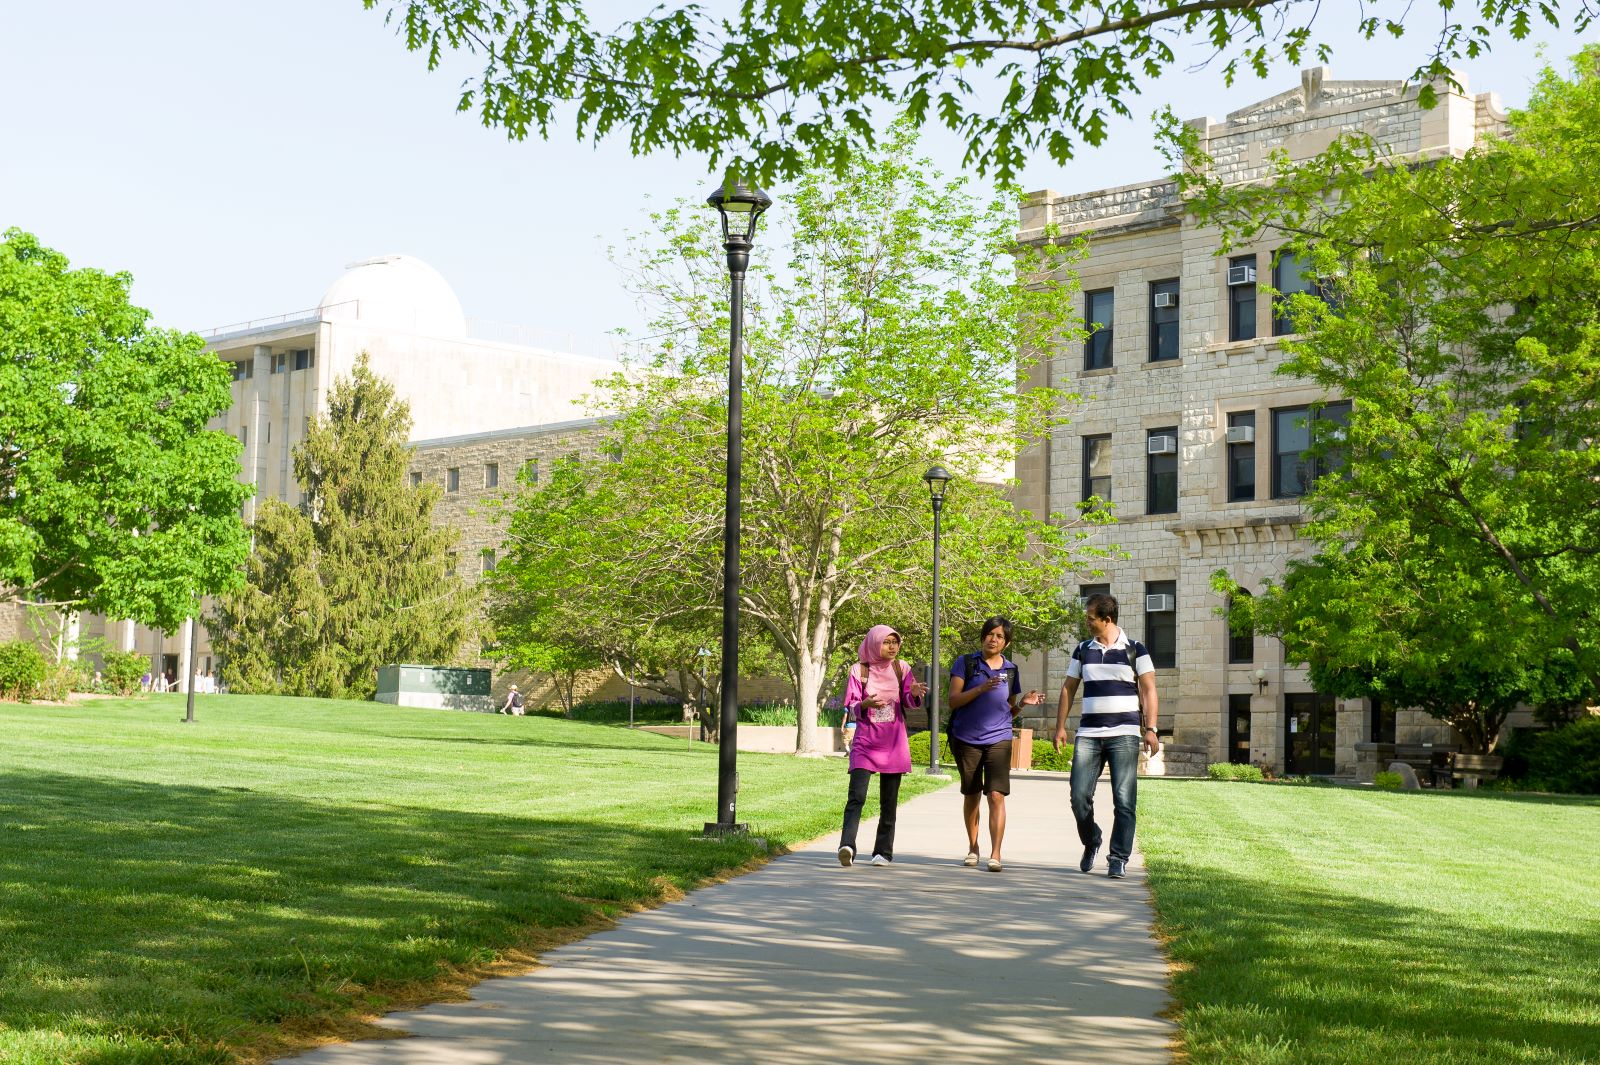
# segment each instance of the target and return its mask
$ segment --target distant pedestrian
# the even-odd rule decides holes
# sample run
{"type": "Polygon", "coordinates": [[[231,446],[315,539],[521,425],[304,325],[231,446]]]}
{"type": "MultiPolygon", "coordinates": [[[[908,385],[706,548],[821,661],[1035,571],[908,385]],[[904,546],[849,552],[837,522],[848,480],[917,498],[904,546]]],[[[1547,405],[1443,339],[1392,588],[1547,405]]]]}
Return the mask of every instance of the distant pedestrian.
{"type": "Polygon", "coordinates": [[[153,678],[150,670],[146,670],[142,675],[140,679],[140,688],[141,692],[150,692],[153,678]]]}
{"type": "Polygon", "coordinates": [[[948,731],[951,751],[957,763],[963,800],[963,820],[969,846],[963,864],[971,868],[979,864],[979,822],[980,794],[986,797],[989,813],[990,853],[985,866],[991,873],[1001,871],[1012,748],[1012,728],[1023,707],[1042,704],[1043,694],[1035,689],[1022,694],[1017,666],[1003,654],[1013,639],[1013,623],[998,615],[985,620],[980,637],[980,651],[957,657],[950,670],[948,705],[951,713],[948,731]]]}
{"type": "Polygon", "coordinates": [[[857,723],[849,754],[849,784],[838,856],[841,865],[850,866],[855,860],[859,822],[872,775],[879,776],[879,820],[871,861],[875,867],[892,863],[896,825],[898,793],[903,775],[911,770],[905,709],[919,705],[928,688],[898,658],[902,642],[900,634],[888,625],[878,624],[869,629],[859,648],[857,664],[851,668],[844,701],[846,715],[857,723]]]}
{"type": "Polygon", "coordinates": [[[1079,870],[1090,873],[1103,839],[1093,815],[1094,792],[1105,764],[1110,764],[1114,817],[1108,860],[1108,876],[1123,879],[1133,846],[1136,826],[1136,787],[1140,748],[1152,755],[1159,751],[1158,704],[1153,662],[1146,646],[1129,638],[1118,625],[1118,601],[1110,594],[1096,593],[1086,601],[1087,626],[1091,636],[1074,649],[1062,687],[1053,742],[1058,752],[1065,740],[1067,715],[1080,681],[1083,687],[1083,707],[1073,752],[1070,787],[1072,808],[1083,849],[1079,870]]]}
{"type": "Polygon", "coordinates": [[[505,702],[498,712],[516,716],[525,716],[525,710],[524,697],[520,692],[517,685],[513,684],[509,688],[505,702]]]}

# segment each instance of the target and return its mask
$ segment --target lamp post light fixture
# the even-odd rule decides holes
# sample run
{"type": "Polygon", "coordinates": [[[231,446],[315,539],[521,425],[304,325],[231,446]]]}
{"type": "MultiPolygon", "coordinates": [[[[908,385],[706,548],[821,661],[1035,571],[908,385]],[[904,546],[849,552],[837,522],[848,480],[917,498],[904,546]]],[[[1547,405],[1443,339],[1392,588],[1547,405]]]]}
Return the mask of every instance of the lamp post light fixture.
{"type": "Polygon", "coordinates": [[[749,827],[736,821],[737,781],[736,737],[738,696],[739,556],[741,505],[743,311],[744,282],[758,219],[773,201],[764,191],[734,179],[730,174],[706,201],[719,211],[731,287],[724,551],[723,623],[721,666],[717,821],[705,823],[704,835],[717,836],[745,833],[749,827]]]}
{"type": "Polygon", "coordinates": [[[1254,677],[1257,684],[1259,693],[1264,693],[1268,686],[1267,674],[1265,668],[1257,668],[1254,673],[1254,677]]]}
{"type": "Polygon", "coordinates": [[[939,578],[940,570],[940,517],[946,489],[951,476],[942,466],[934,465],[922,476],[929,488],[933,514],[932,622],[931,655],[929,686],[929,700],[930,756],[926,775],[945,776],[939,765],[940,743],[939,712],[940,655],[939,650],[940,620],[939,578]]]}

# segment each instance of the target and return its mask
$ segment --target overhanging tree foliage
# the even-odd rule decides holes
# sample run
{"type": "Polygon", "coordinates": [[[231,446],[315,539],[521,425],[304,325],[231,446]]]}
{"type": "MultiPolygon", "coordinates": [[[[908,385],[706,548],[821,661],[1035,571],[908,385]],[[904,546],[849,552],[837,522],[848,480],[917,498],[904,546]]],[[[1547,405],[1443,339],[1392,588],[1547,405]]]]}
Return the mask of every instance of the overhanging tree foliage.
{"type": "Polygon", "coordinates": [[[249,489],[238,482],[238,442],[224,432],[206,430],[207,422],[230,407],[229,372],[197,335],[150,328],[148,312],[129,303],[130,275],[71,268],[66,256],[41,245],[34,236],[12,228],[0,244],[0,603],[40,602],[61,612],[96,611],[170,631],[195,613],[200,598],[233,585],[249,544],[238,510],[249,489]]]}
{"type": "Polygon", "coordinates": [[[1318,443],[1325,460],[1337,453],[1343,472],[1320,479],[1305,501],[1318,554],[1255,605],[1291,655],[1346,689],[1404,687],[1396,701],[1424,706],[1455,722],[1475,744],[1491,745],[1501,706],[1524,702],[1557,707],[1600,696],[1600,620],[1592,590],[1600,584],[1600,343],[1600,194],[1589,161],[1600,148],[1600,50],[1581,54],[1573,81],[1546,70],[1526,111],[1512,115],[1512,139],[1485,145],[1461,159],[1393,159],[1366,141],[1344,141],[1318,160],[1294,167],[1281,159],[1271,186],[1227,189],[1193,171],[1184,179],[1201,216],[1223,223],[1238,242],[1284,233],[1307,259],[1331,301],[1298,294],[1289,303],[1302,335],[1288,340],[1284,373],[1313,381],[1353,404],[1347,429],[1318,443]],[[1394,679],[1396,660],[1412,670],[1454,675],[1394,679]]]}
{"type": "MultiPolygon", "coordinates": [[[[885,151],[857,159],[843,180],[809,174],[793,200],[787,247],[779,221],[767,224],[755,259],[787,265],[755,274],[747,332],[741,603],[744,618],[794,683],[802,751],[816,748],[816,713],[842,642],[887,619],[913,639],[927,634],[931,512],[922,471],[938,460],[958,476],[946,506],[944,561],[946,647],[989,612],[1009,613],[1036,646],[1056,639],[1072,609],[1063,591],[1065,575],[1094,555],[1077,520],[1037,521],[1017,513],[998,487],[977,483],[982,471],[1008,465],[1020,444],[1062,424],[1070,396],[1044,387],[1016,393],[1034,353],[1079,337],[1069,267],[1078,247],[1049,247],[1015,256],[1013,200],[976,203],[959,187],[944,187],[914,155],[911,135],[903,126],[885,151]]],[[[655,217],[660,230],[637,248],[632,278],[657,315],[651,332],[667,338],[654,361],[610,381],[606,454],[575,479],[543,489],[570,493],[555,506],[525,501],[515,519],[502,578],[533,600],[560,598],[585,639],[607,639],[618,617],[644,619],[650,635],[674,646],[680,670],[685,655],[717,646],[725,454],[728,303],[725,261],[706,212],[673,209],[655,217]]]]}
{"type": "Polygon", "coordinates": [[[302,509],[274,500],[263,501],[254,526],[255,548],[247,563],[245,587],[221,598],[210,628],[223,663],[222,674],[232,690],[337,698],[371,698],[379,665],[401,662],[456,663],[476,629],[476,601],[470,589],[449,571],[456,530],[432,523],[438,485],[408,485],[410,411],[389,382],[372,373],[363,354],[350,377],[337,379],[329,395],[326,415],[316,419],[293,457],[296,477],[305,494],[302,509]]]}
{"type": "Polygon", "coordinates": [[[1263,76],[1271,59],[1326,61],[1332,52],[1320,37],[1319,21],[1336,18],[1368,39],[1415,30],[1428,40],[1413,78],[1426,86],[1448,76],[1453,61],[1486,53],[1500,34],[1522,40],[1539,24],[1581,33],[1596,14],[1590,3],[1553,0],[1488,0],[1470,5],[1383,0],[1338,5],[1302,0],[1022,0],[929,0],[895,5],[847,0],[748,0],[720,14],[699,4],[664,5],[619,23],[580,0],[363,0],[398,26],[408,49],[425,53],[431,69],[454,50],[470,52],[483,71],[463,85],[458,106],[519,139],[533,132],[543,137],[569,116],[579,137],[624,133],[636,155],[659,149],[707,153],[714,164],[735,159],[758,182],[797,177],[811,165],[842,172],[854,155],[875,144],[874,111],[885,104],[919,124],[936,120],[966,141],[968,165],[1009,182],[1029,153],[1043,148],[1057,163],[1067,164],[1079,142],[1102,143],[1109,114],[1128,115],[1141,81],[1192,62],[1218,61],[1228,82],[1245,69],[1263,76]]]}

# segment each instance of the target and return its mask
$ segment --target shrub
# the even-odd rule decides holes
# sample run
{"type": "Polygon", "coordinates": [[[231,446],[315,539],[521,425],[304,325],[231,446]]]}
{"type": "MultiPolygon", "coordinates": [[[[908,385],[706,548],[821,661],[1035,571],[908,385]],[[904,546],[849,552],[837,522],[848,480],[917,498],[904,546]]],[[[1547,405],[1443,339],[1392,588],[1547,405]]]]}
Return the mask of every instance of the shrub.
{"type": "Polygon", "coordinates": [[[1600,717],[1589,716],[1556,730],[1519,732],[1507,747],[1504,775],[1513,778],[1523,789],[1582,794],[1600,794],[1600,717]]]}
{"type": "Polygon", "coordinates": [[[1266,779],[1261,768],[1252,764],[1212,763],[1206,768],[1210,779],[1233,781],[1262,782],[1266,779]]]}
{"type": "Polygon", "coordinates": [[[47,664],[44,674],[36,686],[35,697],[43,701],[52,702],[65,702],[72,691],[86,688],[80,673],[71,662],[55,664],[47,664]]]}
{"type": "Polygon", "coordinates": [[[126,696],[138,689],[140,679],[143,673],[148,667],[148,658],[135,652],[107,651],[103,655],[104,666],[102,672],[103,682],[116,694],[126,696]]]}
{"type": "Polygon", "coordinates": [[[0,697],[8,697],[26,701],[37,696],[39,687],[46,677],[48,666],[43,656],[34,645],[22,640],[0,644],[0,697]]]}
{"type": "Polygon", "coordinates": [[[1394,791],[1402,790],[1403,784],[1402,774],[1384,771],[1376,773],[1373,781],[1374,787],[1381,790],[1394,791]]]}
{"type": "MultiPolygon", "coordinates": [[[[929,733],[926,729],[910,734],[909,741],[911,759],[913,766],[925,766],[929,763],[930,745],[929,733]]],[[[940,740],[940,763],[953,763],[954,759],[950,751],[947,736],[941,735],[940,740]]]]}
{"type": "Polygon", "coordinates": [[[1032,764],[1033,769],[1060,771],[1070,771],[1073,748],[1072,744],[1064,744],[1061,751],[1057,753],[1050,740],[1033,739],[1032,764]]]}
{"type": "MultiPolygon", "coordinates": [[[[594,723],[625,724],[629,721],[629,701],[625,699],[614,699],[578,702],[574,705],[570,719],[594,723]]],[[[635,723],[657,724],[676,724],[684,722],[682,703],[674,701],[639,701],[635,702],[633,708],[633,719],[635,723]]],[[[559,708],[539,711],[554,716],[562,716],[559,708]]]]}

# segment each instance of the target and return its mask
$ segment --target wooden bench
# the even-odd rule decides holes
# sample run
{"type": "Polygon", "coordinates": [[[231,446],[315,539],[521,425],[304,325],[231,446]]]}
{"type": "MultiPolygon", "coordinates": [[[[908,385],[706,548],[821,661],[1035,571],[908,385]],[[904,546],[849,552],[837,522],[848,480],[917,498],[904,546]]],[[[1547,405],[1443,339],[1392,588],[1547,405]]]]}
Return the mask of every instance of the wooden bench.
{"type": "Polygon", "coordinates": [[[1457,783],[1465,789],[1476,789],[1480,782],[1491,782],[1497,778],[1503,763],[1501,756],[1464,753],[1456,753],[1451,756],[1450,765],[1450,782],[1452,786],[1457,783]]]}

